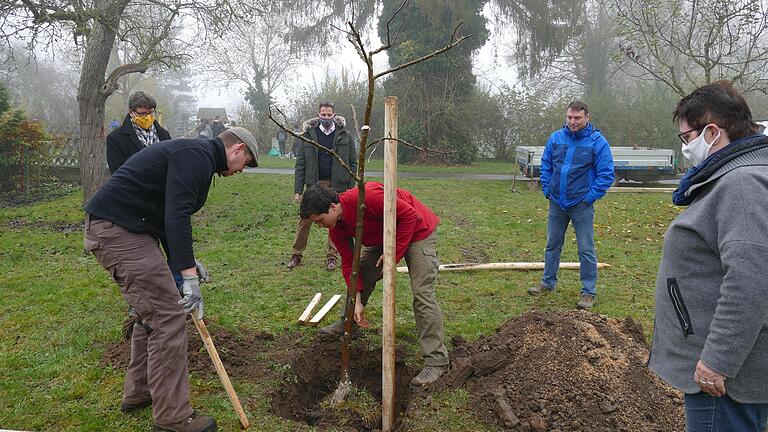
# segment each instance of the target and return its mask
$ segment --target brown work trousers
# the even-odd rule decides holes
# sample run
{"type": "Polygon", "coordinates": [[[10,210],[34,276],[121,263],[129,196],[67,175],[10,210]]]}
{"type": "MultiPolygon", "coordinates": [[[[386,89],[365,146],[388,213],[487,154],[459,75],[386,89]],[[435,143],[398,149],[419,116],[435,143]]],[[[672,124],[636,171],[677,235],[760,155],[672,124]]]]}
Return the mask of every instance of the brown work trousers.
{"type": "MultiPolygon", "coordinates": [[[[313,223],[310,219],[299,218],[297,225],[294,243],[293,245],[292,254],[302,256],[305,249],[308,243],[310,229],[313,223]]],[[[338,260],[339,256],[338,252],[332,240],[331,240],[329,232],[325,231],[328,236],[327,241],[327,251],[326,258],[333,258],[338,260]]],[[[332,183],[328,180],[320,180],[317,184],[321,186],[330,188],[332,183]]]]}
{"type": "Polygon", "coordinates": [[[189,377],[187,363],[187,339],[185,319],[186,315],[178,303],[180,295],[157,239],[147,234],[131,233],[107,220],[95,219],[88,217],[86,221],[85,250],[93,253],[101,265],[107,269],[118,286],[125,301],[134,308],[140,321],[134,325],[131,343],[131,355],[124,385],[123,403],[134,404],[151,398],[154,422],[162,424],[176,423],[191,416],[193,412],[189,402],[189,377]]]}
{"type": "MultiPolygon", "coordinates": [[[[437,302],[433,283],[438,273],[439,263],[436,251],[437,234],[434,230],[431,235],[425,239],[410,244],[404,257],[409,271],[413,300],[412,305],[418,334],[420,349],[425,365],[436,366],[444,366],[450,364],[447,349],[444,343],[444,336],[443,317],[441,309],[437,302]]],[[[363,247],[361,251],[360,272],[363,283],[361,298],[363,305],[367,305],[370,296],[375,288],[376,283],[383,278],[383,267],[376,267],[377,262],[383,253],[383,247],[363,247]]],[[[344,312],[342,307],[342,316],[344,312]]]]}

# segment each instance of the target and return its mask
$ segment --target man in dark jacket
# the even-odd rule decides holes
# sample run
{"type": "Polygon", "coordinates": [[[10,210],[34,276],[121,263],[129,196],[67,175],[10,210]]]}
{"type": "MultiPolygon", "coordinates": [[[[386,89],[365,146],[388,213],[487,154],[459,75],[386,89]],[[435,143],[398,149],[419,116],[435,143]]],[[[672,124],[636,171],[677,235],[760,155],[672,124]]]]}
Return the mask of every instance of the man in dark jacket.
{"type": "Polygon", "coordinates": [[[213,138],[217,136],[226,129],[220,118],[220,116],[216,115],[214,120],[210,125],[213,138]]]}
{"type": "Polygon", "coordinates": [[[594,202],[603,197],[614,180],[614,166],[610,147],[607,141],[589,121],[590,115],[586,104],[580,101],[574,101],[569,104],[566,115],[566,124],[549,137],[542,158],[540,180],[543,194],[549,201],[547,236],[544,273],[540,284],[527,290],[533,295],[555,290],[562,248],[567,227],[572,222],[577,239],[580,264],[581,295],[577,308],[588,309],[593,306],[596,294],[597,260],[594,243],[594,202]]]}
{"type": "MultiPolygon", "coordinates": [[[[345,170],[343,166],[328,153],[306,142],[301,142],[297,147],[295,170],[294,197],[297,204],[301,203],[304,188],[319,184],[341,193],[354,186],[355,182],[353,177],[345,170]]],[[[338,154],[355,173],[357,169],[357,151],[354,139],[345,127],[345,119],[340,116],[336,116],[333,105],[328,102],[324,102],[319,105],[318,117],[305,121],[303,129],[303,136],[338,154]]],[[[303,251],[306,247],[312,222],[307,219],[299,218],[292,254],[287,267],[292,269],[301,264],[303,251]]],[[[338,251],[329,236],[328,241],[328,251],[326,257],[326,267],[328,271],[334,271],[338,265],[338,251]]]]}
{"type": "Polygon", "coordinates": [[[203,318],[203,301],[193,252],[191,216],[205,204],[214,173],[229,176],[242,171],[245,166],[257,166],[257,147],[255,137],[244,128],[233,128],[210,140],[176,139],[154,145],[131,157],[87,203],[85,246],[111,274],[127,303],[136,311],[138,318],[132,333],[130,362],[127,369],[121,411],[128,412],[152,405],[155,430],[172,431],[215,431],[217,425],[211,417],[195,414],[190,405],[185,313],[193,313],[196,319],[203,318]],[[171,275],[172,270],[180,272],[183,277],[182,298],[171,275]],[[168,255],[168,264],[158,244],[162,239],[168,255]]]}
{"type": "Polygon", "coordinates": [[[140,150],[158,142],[172,139],[169,132],[160,126],[156,120],[154,114],[157,104],[153,97],[143,92],[139,91],[132,94],[129,99],[129,110],[121,127],[110,132],[106,139],[107,149],[107,161],[109,169],[112,174],[131,156],[140,150]]]}

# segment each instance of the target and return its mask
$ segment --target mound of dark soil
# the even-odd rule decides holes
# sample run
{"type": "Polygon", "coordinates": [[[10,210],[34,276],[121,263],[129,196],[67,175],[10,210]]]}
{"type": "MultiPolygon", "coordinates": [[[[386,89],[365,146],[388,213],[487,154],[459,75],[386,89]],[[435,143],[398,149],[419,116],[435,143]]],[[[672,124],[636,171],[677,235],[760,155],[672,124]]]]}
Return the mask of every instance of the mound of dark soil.
{"type": "MultiPolygon", "coordinates": [[[[472,400],[470,407],[479,419],[511,431],[643,431],[684,431],[684,411],[681,395],[658,379],[646,367],[648,352],[640,325],[630,318],[623,321],[581,311],[560,313],[530,313],[508,320],[492,335],[468,344],[455,337],[451,371],[427,391],[464,387],[470,392],[472,400]]],[[[426,392],[412,396],[411,405],[427,400],[426,392]]],[[[412,405],[409,410],[419,408],[412,405]]]]}

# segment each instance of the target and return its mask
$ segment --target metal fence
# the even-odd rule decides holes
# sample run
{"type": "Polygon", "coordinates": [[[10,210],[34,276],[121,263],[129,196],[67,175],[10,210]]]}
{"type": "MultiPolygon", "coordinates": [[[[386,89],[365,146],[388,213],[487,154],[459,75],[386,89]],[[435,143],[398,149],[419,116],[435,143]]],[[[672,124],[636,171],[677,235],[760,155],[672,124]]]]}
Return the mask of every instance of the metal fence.
{"type": "Polygon", "coordinates": [[[51,141],[49,142],[51,157],[49,166],[56,167],[60,167],[79,168],[80,146],[80,139],[76,136],[65,138],[63,145],[59,146],[57,142],[51,141]]]}

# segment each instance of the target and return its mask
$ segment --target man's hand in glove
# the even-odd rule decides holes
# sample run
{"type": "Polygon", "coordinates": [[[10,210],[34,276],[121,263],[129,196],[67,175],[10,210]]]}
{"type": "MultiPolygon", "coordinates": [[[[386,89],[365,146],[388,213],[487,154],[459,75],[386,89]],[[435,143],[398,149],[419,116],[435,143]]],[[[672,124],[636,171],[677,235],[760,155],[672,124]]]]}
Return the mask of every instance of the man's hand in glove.
{"type": "Polygon", "coordinates": [[[196,259],[195,261],[197,274],[199,277],[200,283],[204,283],[209,281],[209,274],[206,268],[203,264],[203,263],[199,261],[196,259]]]}
{"type": "Polygon", "coordinates": [[[204,313],[204,305],[200,288],[200,278],[196,275],[184,275],[182,288],[183,298],[178,301],[186,313],[190,314],[194,313],[197,319],[202,320],[204,313]]]}

